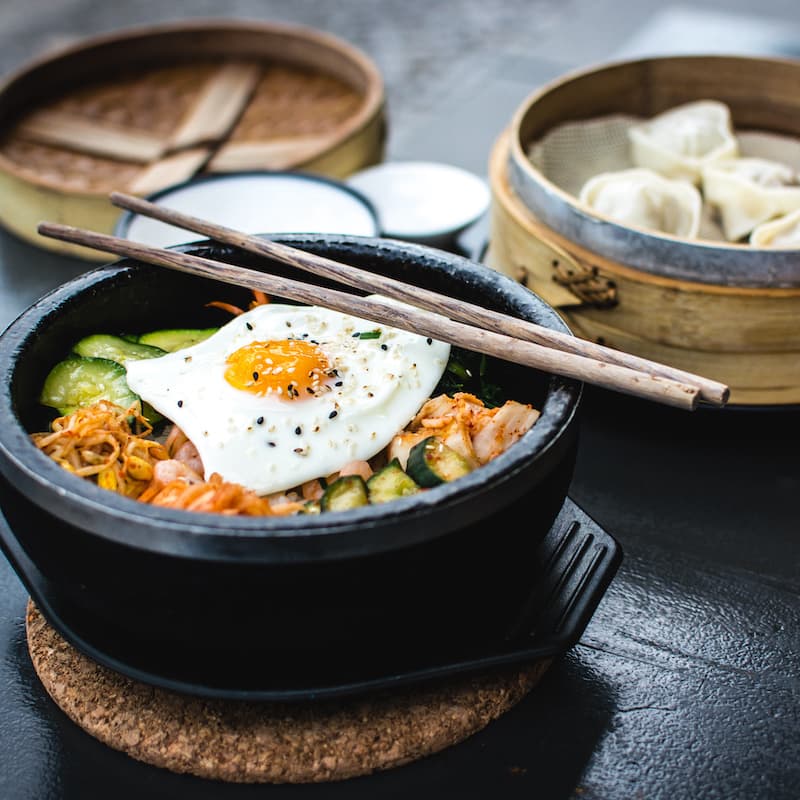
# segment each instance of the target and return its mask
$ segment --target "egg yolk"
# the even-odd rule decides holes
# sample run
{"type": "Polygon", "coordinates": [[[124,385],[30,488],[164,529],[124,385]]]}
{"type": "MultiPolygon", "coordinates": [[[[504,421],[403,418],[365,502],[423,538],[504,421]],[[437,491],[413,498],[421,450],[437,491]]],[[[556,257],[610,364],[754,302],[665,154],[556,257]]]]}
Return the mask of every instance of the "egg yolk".
{"type": "Polygon", "coordinates": [[[318,395],[326,379],[332,372],[328,359],[318,346],[305,340],[288,339],[250,343],[231,353],[226,360],[225,380],[235,388],[260,395],[275,394],[284,399],[301,399],[318,395]]]}

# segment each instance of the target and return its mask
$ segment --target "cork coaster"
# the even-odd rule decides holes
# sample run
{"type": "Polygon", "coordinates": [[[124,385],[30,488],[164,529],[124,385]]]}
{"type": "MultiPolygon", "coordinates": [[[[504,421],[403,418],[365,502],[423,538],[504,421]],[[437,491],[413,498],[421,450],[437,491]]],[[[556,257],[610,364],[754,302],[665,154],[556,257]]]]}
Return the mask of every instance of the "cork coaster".
{"type": "Polygon", "coordinates": [[[414,687],[318,703],[252,703],[191,697],[142,684],[99,665],[72,648],[46,621],[30,599],[26,616],[27,642],[33,665],[48,694],[67,715],[90,735],[138,760],[179,773],[187,773],[204,778],[243,783],[314,783],[341,780],[403,765],[445,749],[480,731],[527,695],[547,669],[551,660],[414,687]]]}

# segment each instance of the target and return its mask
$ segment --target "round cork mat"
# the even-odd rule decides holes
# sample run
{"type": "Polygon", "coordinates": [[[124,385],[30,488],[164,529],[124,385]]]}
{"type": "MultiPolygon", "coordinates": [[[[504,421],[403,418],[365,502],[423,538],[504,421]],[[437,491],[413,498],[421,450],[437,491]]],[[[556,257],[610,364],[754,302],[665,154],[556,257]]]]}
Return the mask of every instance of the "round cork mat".
{"type": "Polygon", "coordinates": [[[54,702],[85,731],[106,744],[148,764],[204,778],[243,783],[309,783],[341,780],[403,765],[445,749],[478,732],[525,697],[549,667],[550,660],[403,689],[316,703],[254,703],[193,697],[142,684],[99,665],[73,648],[50,626],[30,599],[26,616],[27,643],[35,671],[54,702]]]}

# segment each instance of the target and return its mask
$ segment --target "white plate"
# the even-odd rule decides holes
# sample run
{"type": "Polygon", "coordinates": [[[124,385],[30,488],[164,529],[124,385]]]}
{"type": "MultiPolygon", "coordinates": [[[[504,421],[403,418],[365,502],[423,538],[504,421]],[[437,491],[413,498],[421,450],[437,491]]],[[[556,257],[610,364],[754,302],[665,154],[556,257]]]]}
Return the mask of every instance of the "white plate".
{"type": "MultiPolygon", "coordinates": [[[[332,179],[298,172],[236,172],[202,176],[151,195],[147,199],[157,204],[250,234],[305,233],[332,233],[375,237],[379,230],[376,212],[368,199],[352,188],[332,179]]],[[[207,237],[146,217],[126,212],[119,219],[115,231],[116,235],[150,245],[164,247],[198,241],[207,237]]]]}
{"type": "Polygon", "coordinates": [[[439,243],[451,240],[480,218],[489,207],[490,193],[487,182],[471,172],[449,164],[419,161],[398,161],[384,163],[359,171],[345,182],[369,199],[377,211],[381,232],[383,236],[424,243],[439,243]]]}

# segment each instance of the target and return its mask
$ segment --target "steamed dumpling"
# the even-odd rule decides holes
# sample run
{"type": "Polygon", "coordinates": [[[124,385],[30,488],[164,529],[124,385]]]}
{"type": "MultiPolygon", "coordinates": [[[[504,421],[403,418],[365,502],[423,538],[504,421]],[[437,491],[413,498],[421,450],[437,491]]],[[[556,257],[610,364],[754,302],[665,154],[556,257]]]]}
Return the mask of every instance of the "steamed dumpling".
{"type": "Polygon", "coordinates": [[[699,191],[689,182],[668,179],[650,169],[632,168],[620,171],[601,173],[588,180],[580,191],[579,200],[596,212],[626,225],[669,234],[684,238],[696,238],[701,220],[702,199],[699,191]]]}
{"type": "Polygon", "coordinates": [[[739,152],[738,142],[733,131],[730,110],[724,103],[711,100],[701,100],[675,107],[660,114],[643,123],[633,125],[628,131],[631,158],[635,166],[652,169],[667,177],[685,179],[699,186],[702,166],[717,160],[737,156],[739,152]]]}
{"type": "Polygon", "coordinates": [[[755,227],[768,220],[800,208],[800,189],[795,172],[789,166],[769,159],[751,157],[727,159],[707,165],[702,172],[702,184],[705,201],[719,212],[725,237],[730,241],[736,241],[750,234],[755,227]]]}
{"type": "Polygon", "coordinates": [[[749,240],[750,244],[759,247],[790,248],[800,249],[800,208],[791,213],[760,225],[755,228],[751,234],[749,240]]]}

